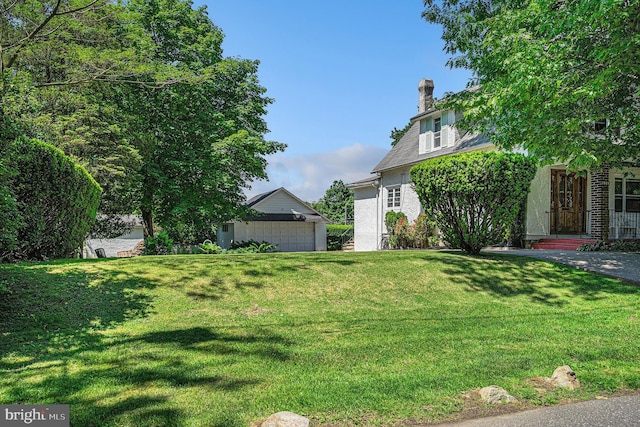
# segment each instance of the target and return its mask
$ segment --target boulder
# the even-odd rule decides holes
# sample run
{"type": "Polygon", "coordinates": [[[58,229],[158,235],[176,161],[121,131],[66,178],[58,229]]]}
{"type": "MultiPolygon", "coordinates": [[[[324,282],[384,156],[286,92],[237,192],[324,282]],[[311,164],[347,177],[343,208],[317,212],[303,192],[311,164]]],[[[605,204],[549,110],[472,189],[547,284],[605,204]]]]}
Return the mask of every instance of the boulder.
{"type": "Polygon", "coordinates": [[[297,414],[291,412],[283,411],[275,414],[271,416],[261,424],[261,427],[309,427],[310,420],[306,418],[297,414]]]}
{"type": "Polygon", "coordinates": [[[480,395],[483,400],[490,404],[510,403],[518,401],[517,399],[509,394],[506,390],[496,385],[492,385],[487,387],[482,388],[479,392],[480,395]]]}
{"type": "Polygon", "coordinates": [[[550,379],[548,379],[549,383],[555,387],[559,387],[566,388],[573,390],[580,387],[580,383],[574,371],[573,371],[568,365],[557,367],[550,379]]]}

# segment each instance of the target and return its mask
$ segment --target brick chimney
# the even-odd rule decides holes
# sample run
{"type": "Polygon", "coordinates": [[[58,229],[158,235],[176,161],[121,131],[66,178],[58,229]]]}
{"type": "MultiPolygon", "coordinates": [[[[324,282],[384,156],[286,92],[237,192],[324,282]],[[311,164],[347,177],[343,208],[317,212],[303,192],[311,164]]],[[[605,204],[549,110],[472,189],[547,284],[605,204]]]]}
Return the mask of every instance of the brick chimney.
{"type": "Polygon", "coordinates": [[[429,79],[422,79],[418,85],[419,93],[419,102],[418,109],[419,114],[425,112],[432,106],[433,102],[433,95],[434,85],[433,80],[429,79]]]}

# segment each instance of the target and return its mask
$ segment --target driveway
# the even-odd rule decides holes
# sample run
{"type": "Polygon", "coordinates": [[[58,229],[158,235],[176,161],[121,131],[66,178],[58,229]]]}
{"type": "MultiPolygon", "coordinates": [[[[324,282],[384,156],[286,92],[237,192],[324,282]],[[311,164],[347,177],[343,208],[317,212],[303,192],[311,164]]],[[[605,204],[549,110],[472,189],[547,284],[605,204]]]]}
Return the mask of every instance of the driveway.
{"type": "Polygon", "coordinates": [[[611,277],[618,278],[634,284],[640,285],[640,253],[608,252],[586,252],[559,250],[511,249],[507,250],[500,248],[489,248],[485,252],[494,253],[502,253],[512,255],[525,256],[571,266],[587,271],[596,273],[611,277]]]}
{"type": "Polygon", "coordinates": [[[601,427],[605,426],[616,427],[636,427],[640,425],[640,395],[632,395],[599,400],[594,400],[562,405],[539,408],[522,412],[450,423],[438,424],[438,426],[446,427],[601,427]]]}

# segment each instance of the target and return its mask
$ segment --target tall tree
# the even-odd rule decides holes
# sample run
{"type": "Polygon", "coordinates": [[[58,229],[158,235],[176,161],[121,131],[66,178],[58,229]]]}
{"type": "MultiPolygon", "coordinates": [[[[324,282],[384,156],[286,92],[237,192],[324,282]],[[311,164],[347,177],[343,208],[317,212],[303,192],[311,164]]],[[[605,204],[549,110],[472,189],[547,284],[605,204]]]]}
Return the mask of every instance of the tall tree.
{"type": "MultiPolygon", "coordinates": [[[[121,4],[106,0],[35,0],[27,3],[19,0],[6,5],[2,21],[2,62],[5,76],[26,74],[40,105],[34,110],[23,108],[15,114],[21,126],[14,134],[22,133],[49,141],[84,163],[104,188],[101,213],[129,213],[136,208],[143,214],[147,231],[152,235],[154,214],[165,228],[181,229],[202,227],[214,220],[240,215],[244,212],[242,191],[252,180],[266,178],[266,155],[284,149],[284,145],[264,140],[268,131],[263,118],[270,100],[257,79],[257,61],[222,57],[223,32],[210,21],[205,8],[194,9],[191,0],[134,0],[121,4]]],[[[3,99],[2,109],[12,112],[7,106],[16,104],[3,99]]]]}
{"type": "Polygon", "coordinates": [[[170,64],[189,73],[207,72],[197,84],[179,83],[159,89],[131,85],[122,100],[121,107],[137,118],[133,125],[134,144],[143,158],[142,177],[141,212],[147,233],[152,235],[154,213],[161,225],[169,230],[198,230],[211,225],[212,220],[224,220],[245,214],[243,189],[253,180],[266,178],[266,161],[264,156],[284,149],[285,145],[265,140],[264,135],[269,132],[263,119],[267,105],[273,101],[264,96],[265,90],[258,82],[257,73],[258,62],[236,58],[223,58],[221,45],[224,35],[209,19],[204,8],[192,9],[191,2],[179,0],[134,1],[130,7],[146,32],[153,35],[152,60],[165,64],[170,64]]]}
{"type": "Polygon", "coordinates": [[[425,0],[424,18],[429,22],[442,25],[446,51],[452,55],[448,65],[473,70],[475,77],[473,83],[481,86],[480,90],[469,90],[449,99],[449,106],[465,112],[463,126],[488,133],[499,146],[510,149],[521,145],[543,161],[567,160],[573,168],[596,167],[603,163],[616,164],[640,160],[640,44],[640,0],[571,1],[555,0],[441,0],[425,0]]]}
{"type": "Polygon", "coordinates": [[[352,191],[348,189],[342,180],[334,180],[330,187],[326,191],[324,196],[317,202],[311,204],[315,209],[333,221],[339,223],[347,222],[353,219],[354,215],[354,196],[352,191]]]}

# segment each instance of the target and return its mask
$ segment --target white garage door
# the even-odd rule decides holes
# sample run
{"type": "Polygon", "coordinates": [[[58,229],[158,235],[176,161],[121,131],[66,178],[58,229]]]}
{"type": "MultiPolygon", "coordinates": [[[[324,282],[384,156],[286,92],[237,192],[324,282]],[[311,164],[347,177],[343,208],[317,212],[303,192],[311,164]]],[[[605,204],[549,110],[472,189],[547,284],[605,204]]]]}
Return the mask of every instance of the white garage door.
{"type": "Polygon", "coordinates": [[[284,252],[301,251],[315,251],[315,242],[314,223],[298,222],[281,222],[255,221],[248,224],[247,234],[249,238],[259,241],[266,241],[270,243],[278,245],[278,251],[284,252]]]}

